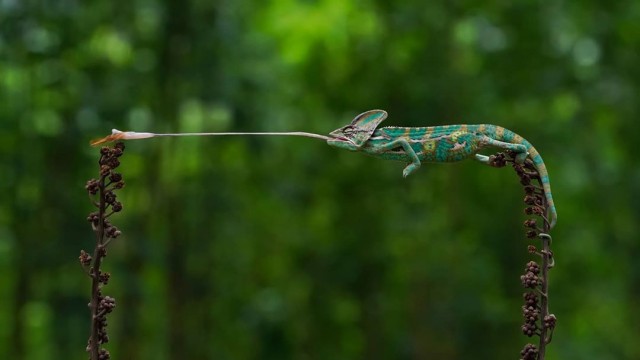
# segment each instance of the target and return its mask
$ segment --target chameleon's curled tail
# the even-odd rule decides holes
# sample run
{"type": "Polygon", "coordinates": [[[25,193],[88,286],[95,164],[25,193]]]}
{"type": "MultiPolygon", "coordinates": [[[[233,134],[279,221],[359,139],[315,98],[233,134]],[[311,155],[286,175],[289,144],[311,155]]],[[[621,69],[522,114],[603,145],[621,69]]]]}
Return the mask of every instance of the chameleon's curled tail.
{"type": "Polygon", "coordinates": [[[552,195],[551,191],[550,184],[549,176],[542,158],[536,149],[527,142],[525,141],[524,145],[528,147],[529,156],[534,163],[539,173],[546,199],[548,204],[549,210],[549,216],[550,228],[554,227],[557,221],[557,214],[552,195]]]}
{"type": "Polygon", "coordinates": [[[550,181],[547,169],[543,160],[539,153],[532,144],[521,136],[507,129],[501,128],[496,126],[496,138],[501,141],[516,144],[522,144],[527,148],[528,156],[534,164],[540,176],[541,182],[548,205],[548,217],[550,228],[554,227],[557,221],[557,214],[552,195],[550,185],[550,181]]]}

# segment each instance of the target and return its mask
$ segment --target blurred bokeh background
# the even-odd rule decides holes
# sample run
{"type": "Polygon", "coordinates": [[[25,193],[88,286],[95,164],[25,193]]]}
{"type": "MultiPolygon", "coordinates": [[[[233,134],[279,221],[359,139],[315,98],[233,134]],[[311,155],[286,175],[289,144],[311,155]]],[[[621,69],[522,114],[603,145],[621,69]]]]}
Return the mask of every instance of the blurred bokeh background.
{"type": "MultiPolygon", "coordinates": [[[[98,149],[88,146],[89,140],[107,135],[114,128],[142,131],[310,131],[324,134],[349,122],[357,113],[377,107],[390,112],[385,125],[420,126],[459,123],[494,123],[511,129],[533,142],[547,163],[559,217],[553,236],[557,265],[551,273],[550,304],[559,321],[548,359],[640,359],[640,241],[640,161],[638,156],[640,65],[640,2],[442,1],[402,0],[233,0],[31,1],[1,0],[0,13],[0,357],[4,359],[82,359],[89,331],[89,281],[77,262],[80,249],[92,250],[95,238],[85,217],[93,209],[83,188],[87,179],[97,176],[98,149]]],[[[522,294],[519,277],[529,257],[523,232],[522,189],[513,170],[488,168],[471,161],[447,165],[427,164],[406,180],[401,175],[403,166],[328,147],[322,141],[300,138],[233,138],[158,139],[129,142],[120,168],[128,185],[118,194],[125,210],[111,219],[124,233],[112,244],[104,269],[113,275],[104,293],[117,298],[117,310],[108,318],[113,359],[515,359],[528,339],[520,333],[522,294]]]]}

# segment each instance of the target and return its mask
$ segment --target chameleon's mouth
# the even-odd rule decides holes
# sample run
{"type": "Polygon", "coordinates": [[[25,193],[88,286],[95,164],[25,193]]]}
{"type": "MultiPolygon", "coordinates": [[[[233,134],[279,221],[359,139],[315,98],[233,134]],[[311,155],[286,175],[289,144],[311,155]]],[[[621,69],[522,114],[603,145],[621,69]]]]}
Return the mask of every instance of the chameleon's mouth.
{"type": "Polygon", "coordinates": [[[332,140],[351,144],[354,144],[353,140],[349,135],[344,132],[344,128],[340,128],[333,131],[329,133],[329,136],[332,137],[332,140]]]}
{"type": "Polygon", "coordinates": [[[334,135],[333,138],[335,141],[339,141],[349,143],[353,143],[352,139],[349,138],[344,136],[334,135]]]}

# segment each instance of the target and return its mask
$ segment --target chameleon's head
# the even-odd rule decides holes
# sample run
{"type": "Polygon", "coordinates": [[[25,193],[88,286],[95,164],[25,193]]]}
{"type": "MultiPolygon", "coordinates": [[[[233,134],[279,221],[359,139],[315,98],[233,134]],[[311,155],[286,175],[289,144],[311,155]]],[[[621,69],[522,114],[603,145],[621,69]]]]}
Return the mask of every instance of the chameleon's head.
{"type": "Polygon", "coordinates": [[[358,150],[371,136],[379,124],[387,117],[387,113],[383,110],[370,110],[355,117],[353,121],[349,125],[336,129],[329,134],[332,139],[327,141],[329,145],[350,150],[358,150]]]}
{"type": "Polygon", "coordinates": [[[358,147],[354,140],[358,130],[351,125],[348,125],[337,129],[329,133],[330,138],[329,142],[342,142],[346,144],[349,144],[353,146],[358,147]]]}

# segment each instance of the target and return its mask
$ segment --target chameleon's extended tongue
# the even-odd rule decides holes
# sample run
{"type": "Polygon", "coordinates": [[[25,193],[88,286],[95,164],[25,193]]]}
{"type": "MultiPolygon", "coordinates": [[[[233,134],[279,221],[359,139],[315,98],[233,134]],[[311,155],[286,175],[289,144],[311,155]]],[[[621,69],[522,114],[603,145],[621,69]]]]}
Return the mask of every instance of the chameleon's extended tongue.
{"type": "Polygon", "coordinates": [[[146,132],[120,131],[116,129],[112,129],[112,134],[101,139],[95,140],[90,143],[93,147],[108,142],[120,140],[126,140],[141,139],[164,136],[244,136],[242,135],[251,136],[299,136],[322,139],[323,140],[329,140],[332,138],[322,135],[313,133],[301,132],[232,132],[210,133],[169,133],[159,134],[146,132]]]}

